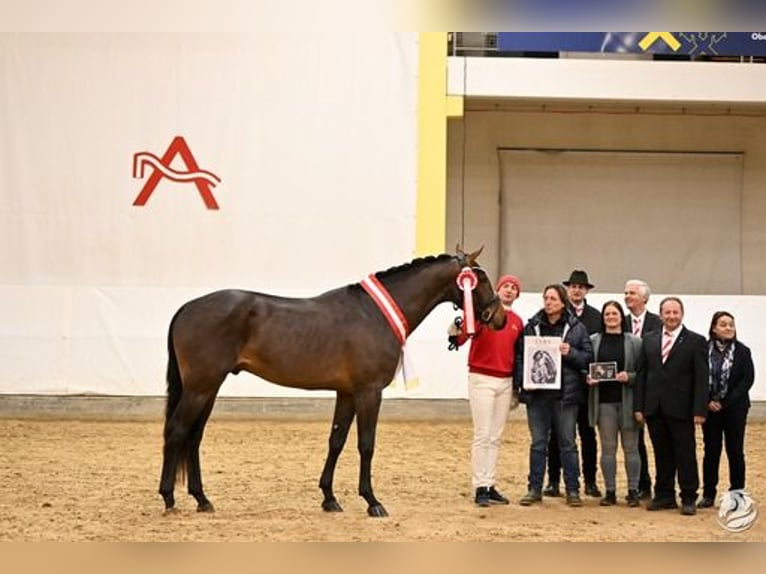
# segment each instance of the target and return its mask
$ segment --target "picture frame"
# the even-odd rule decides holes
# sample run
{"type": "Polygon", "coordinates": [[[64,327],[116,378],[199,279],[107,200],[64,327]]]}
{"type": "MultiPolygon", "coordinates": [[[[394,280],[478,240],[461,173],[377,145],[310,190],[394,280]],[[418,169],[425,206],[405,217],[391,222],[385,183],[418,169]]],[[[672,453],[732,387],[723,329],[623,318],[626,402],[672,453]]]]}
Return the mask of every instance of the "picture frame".
{"type": "Polygon", "coordinates": [[[614,360],[610,362],[593,362],[589,364],[589,375],[592,380],[600,382],[605,381],[615,381],[617,372],[617,364],[614,360]]]}
{"type": "Polygon", "coordinates": [[[561,337],[525,336],[524,341],[524,368],[522,385],[525,390],[560,390],[562,381],[561,374],[561,357],[560,346],[562,341],[561,337]]]}

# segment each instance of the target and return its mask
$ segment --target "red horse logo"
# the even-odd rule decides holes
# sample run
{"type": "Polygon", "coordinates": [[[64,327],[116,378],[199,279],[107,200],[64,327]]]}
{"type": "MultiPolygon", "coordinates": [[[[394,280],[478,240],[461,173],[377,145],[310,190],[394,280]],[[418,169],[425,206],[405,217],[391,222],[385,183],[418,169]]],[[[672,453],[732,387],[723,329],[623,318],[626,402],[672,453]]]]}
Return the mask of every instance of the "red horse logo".
{"type": "Polygon", "coordinates": [[[176,136],[171,143],[164,155],[160,158],[149,152],[139,152],[133,155],[133,178],[144,179],[144,170],[147,164],[154,168],[154,172],[150,176],[134,201],[133,206],[144,206],[160,181],[164,177],[176,182],[194,182],[205,204],[208,209],[217,210],[219,207],[212,193],[211,188],[220,183],[221,179],[211,172],[200,169],[188,145],[182,136],[176,136]],[[187,168],[185,172],[177,171],[170,167],[172,162],[176,155],[180,156],[187,168]]]}

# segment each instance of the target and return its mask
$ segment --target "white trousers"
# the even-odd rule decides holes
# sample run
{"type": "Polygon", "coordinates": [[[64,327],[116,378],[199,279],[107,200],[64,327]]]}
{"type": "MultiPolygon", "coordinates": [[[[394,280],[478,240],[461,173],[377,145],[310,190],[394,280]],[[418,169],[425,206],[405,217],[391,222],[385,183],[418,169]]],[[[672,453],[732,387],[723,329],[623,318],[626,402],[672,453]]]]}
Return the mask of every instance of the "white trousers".
{"type": "Polygon", "coordinates": [[[495,486],[496,469],[503,430],[508,418],[512,395],[512,378],[499,378],[470,372],[468,377],[469,391],[469,400],[473,424],[473,438],[471,455],[472,471],[472,484],[474,488],[495,486]]]}

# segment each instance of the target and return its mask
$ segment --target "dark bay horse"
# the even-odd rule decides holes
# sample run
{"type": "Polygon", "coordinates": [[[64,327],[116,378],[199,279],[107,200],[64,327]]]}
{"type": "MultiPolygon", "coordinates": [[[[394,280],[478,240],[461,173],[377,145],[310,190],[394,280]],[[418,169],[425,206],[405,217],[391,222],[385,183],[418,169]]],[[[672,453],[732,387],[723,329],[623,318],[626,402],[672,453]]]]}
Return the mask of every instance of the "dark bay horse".
{"type": "MultiPolygon", "coordinates": [[[[375,302],[359,282],[310,298],[287,298],[240,290],[221,290],[187,302],[177,311],[170,324],[168,336],[167,399],[162,470],[159,491],[164,500],[167,513],[175,509],[174,488],[177,474],[187,474],[188,491],[198,502],[198,511],[209,512],[215,509],[202,490],[199,447],[218,392],[227,375],[245,370],[279,385],[314,390],[335,390],[337,395],[327,457],[319,484],[324,496],[322,507],[325,511],[343,511],[333,492],[334,471],[353,419],[357,418],[358,449],[360,456],[359,493],[367,502],[369,516],[388,516],[384,507],[374,496],[370,478],[376,428],[383,390],[393,379],[402,356],[402,343],[375,302]]],[[[403,315],[411,333],[438,304],[448,301],[462,307],[463,293],[455,280],[464,268],[472,268],[478,280],[472,298],[478,320],[494,329],[503,327],[506,315],[485,272],[476,263],[480,251],[427,257],[374,274],[403,315]]]]}

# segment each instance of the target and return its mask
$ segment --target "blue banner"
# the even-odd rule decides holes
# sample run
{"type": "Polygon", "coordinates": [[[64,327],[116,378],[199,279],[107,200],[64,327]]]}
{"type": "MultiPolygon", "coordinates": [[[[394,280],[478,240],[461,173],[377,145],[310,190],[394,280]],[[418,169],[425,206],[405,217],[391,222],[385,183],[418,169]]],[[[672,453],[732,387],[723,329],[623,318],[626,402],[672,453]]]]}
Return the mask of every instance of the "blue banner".
{"type": "Polygon", "coordinates": [[[571,51],[578,52],[671,54],[695,56],[726,56],[733,57],[766,56],[766,32],[499,32],[498,37],[498,47],[499,51],[530,52],[550,52],[571,51]]]}

